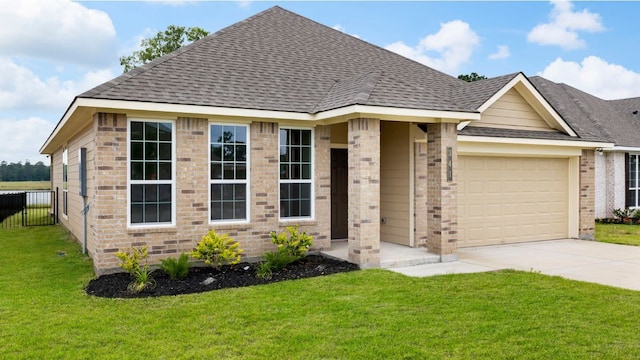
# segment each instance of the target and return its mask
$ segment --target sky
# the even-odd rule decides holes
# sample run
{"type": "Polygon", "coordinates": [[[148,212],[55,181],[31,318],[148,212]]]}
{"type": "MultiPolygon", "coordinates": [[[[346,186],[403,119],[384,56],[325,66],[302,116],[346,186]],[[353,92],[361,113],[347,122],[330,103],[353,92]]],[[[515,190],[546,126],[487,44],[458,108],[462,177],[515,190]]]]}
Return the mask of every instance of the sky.
{"type": "Polygon", "coordinates": [[[76,96],[121,74],[120,58],[138,49],[141,39],[150,37],[170,25],[203,28],[212,33],[276,5],[454,76],[473,72],[490,77],[519,72],[529,76],[539,75],[556,82],[565,83],[604,99],[640,97],[640,29],[637,25],[640,2],[498,1],[491,2],[425,1],[394,2],[288,1],[81,1],[59,0],[0,0],[0,136],[0,162],[50,161],[39,153],[39,149],[76,96]]]}

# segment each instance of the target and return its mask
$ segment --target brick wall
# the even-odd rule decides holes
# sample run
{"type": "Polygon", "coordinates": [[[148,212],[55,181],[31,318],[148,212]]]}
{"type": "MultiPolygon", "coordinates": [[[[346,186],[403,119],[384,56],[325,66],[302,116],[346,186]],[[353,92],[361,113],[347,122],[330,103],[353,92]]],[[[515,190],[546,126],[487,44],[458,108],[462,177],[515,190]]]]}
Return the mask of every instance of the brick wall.
{"type": "Polygon", "coordinates": [[[427,143],[418,143],[414,143],[414,160],[415,164],[414,169],[414,207],[415,223],[414,241],[415,247],[427,247],[428,231],[428,186],[427,182],[428,178],[427,167],[428,169],[427,143]]]}
{"type": "Polygon", "coordinates": [[[582,154],[580,160],[580,182],[579,219],[579,238],[587,240],[593,240],[595,232],[595,150],[582,150],[582,154]]]}
{"type": "Polygon", "coordinates": [[[349,171],[348,179],[349,199],[349,239],[348,252],[349,260],[358,264],[363,268],[372,267],[378,267],[380,263],[380,167],[380,120],[374,119],[359,118],[349,120],[348,124],[349,128],[348,133],[349,141],[348,145],[349,171]]]}
{"type": "Polygon", "coordinates": [[[256,257],[273,248],[268,234],[272,231],[283,231],[287,225],[299,224],[301,229],[314,237],[314,249],[330,248],[330,136],[328,126],[319,126],[314,129],[315,139],[315,215],[315,219],[288,222],[279,220],[279,190],[278,123],[255,122],[250,125],[250,223],[209,224],[208,135],[208,119],[180,118],[175,122],[176,140],[176,186],[176,225],[168,227],[127,228],[127,145],[126,140],[127,118],[120,114],[95,114],[96,171],[96,194],[93,200],[92,216],[96,219],[92,229],[95,240],[94,265],[98,274],[117,270],[118,262],[113,253],[134,246],[147,246],[149,250],[149,262],[153,264],[167,257],[176,257],[182,252],[189,252],[209,229],[214,229],[219,233],[226,233],[239,242],[246,257],[256,257]]]}

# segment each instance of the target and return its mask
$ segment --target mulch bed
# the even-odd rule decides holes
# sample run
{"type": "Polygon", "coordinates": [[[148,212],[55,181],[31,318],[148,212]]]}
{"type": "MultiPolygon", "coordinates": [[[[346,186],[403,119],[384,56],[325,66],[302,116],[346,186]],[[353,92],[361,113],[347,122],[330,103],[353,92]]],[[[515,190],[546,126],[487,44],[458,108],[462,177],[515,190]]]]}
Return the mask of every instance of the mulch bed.
{"type": "Polygon", "coordinates": [[[360,268],[356,265],[345,261],[336,260],[319,255],[309,255],[291,264],[284,269],[273,273],[271,279],[261,279],[256,276],[257,263],[241,263],[234,265],[226,265],[217,269],[210,267],[191,267],[187,278],[183,280],[173,280],[161,270],[156,270],[151,274],[156,283],[154,289],[146,289],[139,293],[132,293],[127,290],[127,286],[133,280],[128,273],[119,273],[104,275],[90,281],[85,290],[87,294],[99,297],[114,298],[135,298],[165,296],[205,292],[219,289],[241,287],[298,279],[307,278],[357,270],[360,268]],[[205,286],[205,280],[209,278],[215,279],[209,284],[205,286]]]}

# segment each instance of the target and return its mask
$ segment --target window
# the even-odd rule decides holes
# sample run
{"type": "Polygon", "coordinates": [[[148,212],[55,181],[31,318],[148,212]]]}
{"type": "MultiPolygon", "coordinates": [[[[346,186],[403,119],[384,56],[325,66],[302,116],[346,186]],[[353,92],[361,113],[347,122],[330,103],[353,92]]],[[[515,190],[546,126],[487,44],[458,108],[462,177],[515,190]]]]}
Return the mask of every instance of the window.
{"type": "Polygon", "coordinates": [[[174,134],[172,122],[139,121],[131,121],[129,131],[129,176],[130,224],[172,224],[174,217],[173,205],[174,201],[174,169],[173,165],[174,153],[174,134]]]}
{"type": "Polygon", "coordinates": [[[63,197],[62,201],[63,215],[68,217],[68,148],[64,148],[62,156],[62,164],[63,186],[63,197]]]}
{"type": "Polygon", "coordinates": [[[312,130],[304,129],[280,129],[279,153],[280,177],[280,218],[289,218],[312,217],[313,160],[312,147],[312,130]]]}
{"type": "Polygon", "coordinates": [[[628,179],[627,202],[627,207],[640,207],[640,154],[628,154],[628,179]]]}
{"type": "Polygon", "coordinates": [[[210,221],[240,221],[248,219],[248,212],[247,201],[249,168],[248,163],[248,126],[242,125],[210,124],[210,221]]]}

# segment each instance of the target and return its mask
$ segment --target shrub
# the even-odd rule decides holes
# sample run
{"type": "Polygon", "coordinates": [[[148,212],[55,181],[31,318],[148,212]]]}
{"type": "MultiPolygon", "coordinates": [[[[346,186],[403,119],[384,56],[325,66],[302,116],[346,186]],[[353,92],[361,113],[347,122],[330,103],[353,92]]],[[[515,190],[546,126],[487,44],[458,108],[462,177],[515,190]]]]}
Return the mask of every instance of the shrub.
{"type": "Polygon", "coordinates": [[[184,279],[188,275],[190,264],[188,260],[188,256],[186,253],[182,253],[178,259],[172,258],[168,258],[161,261],[161,266],[162,270],[168,274],[170,278],[176,280],[180,280],[184,279]]]}
{"type": "Polygon", "coordinates": [[[224,264],[235,264],[240,262],[243,250],[239,248],[239,244],[226,234],[218,235],[215,230],[211,230],[203,237],[196,247],[190,254],[194,258],[204,260],[205,263],[214,267],[218,267],[224,264]]]}
{"type": "Polygon", "coordinates": [[[278,234],[272,231],[270,234],[272,239],[272,243],[276,245],[278,249],[282,249],[298,259],[304,256],[312,244],[312,237],[306,234],[306,232],[298,233],[298,225],[294,226],[289,226],[285,228],[289,235],[288,239],[285,232],[278,234]]]}
{"type": "Polygon", "coordinates": [[[289,236],[284,232],[277,234],[273,232],[270,233],[272,241],[278,248],[274,251],[264,253],[264,261],[257,267],[257,276],[261,278],[270,278],[273,270],[281,270],[289,264],[305,256],[309,248],[312,244],[312,237],[306,234],[306,232],[298,233],[298,225],[286,227],[289,236]]]}
{"type": "Polygon", "coordinates": [[[115,255],[120,261],[119,266],[129,273],[134,279],[128,286],[127,289],[132,292],[138,293],[146,289],[155,287],[155,281],[151,275],[152,271],[147,264],[141,266],[140,264],[141,260],[145,260],[148,255],[147,246],[137,248],[133,247],[128,251],[118,251],[115,255]]]}

